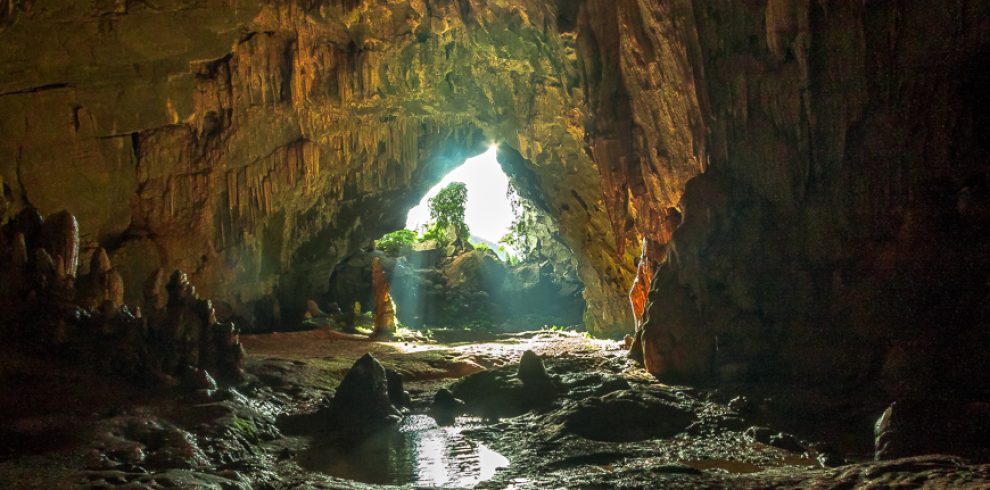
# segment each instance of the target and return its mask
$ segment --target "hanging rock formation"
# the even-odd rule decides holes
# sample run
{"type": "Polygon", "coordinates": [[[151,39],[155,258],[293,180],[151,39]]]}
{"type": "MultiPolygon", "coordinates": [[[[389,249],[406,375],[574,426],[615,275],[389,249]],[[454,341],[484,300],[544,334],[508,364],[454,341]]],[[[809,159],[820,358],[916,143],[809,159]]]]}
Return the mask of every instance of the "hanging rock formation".
{"type": "Polygon", "coordinates": [[[128,257],[124,278],[142,264],[188,271],[204,293],[227,302],[247,317],[254,301],[270,293],[278,296],[285,322],[300,320],[307,300],[323,290],[334,264],[370,239],[400,227],[404,213],[447,170],[496,141],[517,150],[525,166],[535,171],[527,185],[539,190],[563,225],[565,242],[588,258],[580,271],[596,314],[587,321],[599,332],[618,332],[628,326],[628,309],[617,301],[632,259],[616,252],[602,208],[598,173],[583,145],[588,112],[579,85],[573,33],[557,32],[555,5],[538,2],[415,1],[411,2],[241,2],[206,1],[193,7],[135,4],[90,8],[73,2],[13,3],[0,37],[7,48],[0,56],[0,170],[10,191],[5,200],[8,215],[30,205],[51,213],[66,206],[80,216],[84,249],[99,246],[128,257]],[[37,35],[55,21],[72,41],[37,35]]]}
{"type": "Polygon", "coordinates": [[[596,335],[629,334],[637,323],[627,301],[644,239],[656,266],[646,303],[636,290],[636,318],[644,310],[638,348],[648,369],[664,379],[779,379],[849,384],[879,383],[889,392],[990,390],[985,378],[968,375],[971,365],[987,365],[988,263],[984,234],[990,228],[986,98],[990,5],[964,0],[934,8],[919,2],[672,0],[483,1],[477,0],[219,2],[109,3],[11,2],[0,23],[0,170],[4,219],[19,222],[12,246],[44,269],[69,270],[69,256],[34,257],[40,216],[17,214],[32,207],[49,214],[68,207],[79,217],[81,250],[103,248],[133,264],[192,271],[190,279],[246,317],[263,296],[287,322],[303,315],[306,300],[323,290],[334,264],[376,236],[400,227],[404,211],[450,167],[495,141],[517,186],[540,196],[576,258],[588,306],[584,321],[596,335]]]}

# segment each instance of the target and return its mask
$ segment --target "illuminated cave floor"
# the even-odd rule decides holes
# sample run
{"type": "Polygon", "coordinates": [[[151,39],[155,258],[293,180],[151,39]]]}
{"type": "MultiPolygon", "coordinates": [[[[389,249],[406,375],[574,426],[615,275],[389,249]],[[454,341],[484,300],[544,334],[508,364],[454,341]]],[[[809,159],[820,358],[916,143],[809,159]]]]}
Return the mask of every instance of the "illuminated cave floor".
{"type": "Polygon", "coordinates": [[[449,344],[337,340],[327,330],[245,336],[250,381],[234,390],[200,391],[178,388],[136,389],[120,380],[13,354],[3,356],[0,371],[5,393],[0,405],[0,488],[382,488],[386,486],[464,488],[750,488],[955,487],[985,488],[990,481],[990,467],[937,456],[878,463],[869,462],[869,423],[874,407],[855,412],[841,396],[823,397],[802,393],[746,391],[751,402],[731,401],[737,393],[661,384],[627,362],[618,342],[590,340],[579,334],[546,331],[521,334],[489,342],[449,344]],[[400,427],[358,447],[340,447],[291,420],[305,420],[335,388],[353,362],[367,352],[403,375],[413,403],[400,427]],[[519,416],[496,418],[461,417],[451,426],[439,427],[425,413],[435,391],[482,370],[514,376],[519,359],[527,349],[542,355],[549,374],[566,386],[548,407],[519,416]],[[690,415],[683,427],[651,411],[646,419],[622,408],[580,412],[605,400],[648,405],[690,415]],[[847,415],[828,421],[817,415],[833,410],[847,415]],[[754,425],[771,429],[747,430],[754,425]]]}

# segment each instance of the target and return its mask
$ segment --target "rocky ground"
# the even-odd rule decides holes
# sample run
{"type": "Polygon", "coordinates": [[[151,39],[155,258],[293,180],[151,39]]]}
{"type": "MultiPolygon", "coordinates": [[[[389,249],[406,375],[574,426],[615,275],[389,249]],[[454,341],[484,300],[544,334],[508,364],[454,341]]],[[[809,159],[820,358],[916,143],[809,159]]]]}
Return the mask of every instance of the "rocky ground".
{"type": "MultiPolygon", "coordinates": [[[[54,363],[7,353],[0,374],[7,393],[2,399],[0,480],[5,488],[369,488],[388,483],[487,488],[569,488],[748,487],[752,488],[949,487],[985,488],[990,482],[990,466],[969,464],[951,456],[931,456],[872,463],[870,426],[847,425],[844,438],[826,423],[808,424],[803,416],[788,415],[787,395],[750,392],[745,397],[714,390],[660,384],[626,361],[620,343],[592,340],[575,333],[545,331],[522,333],[480,343],[373,342],[341,339],[326,330],[245,336],[247,381],[235,387],[219,387],[210,379],[184,379],[176,386],[143,390],[113,378],[88,374],[84,366],[71,371],[54,363]],[[409,397],[400,403],[406,419],[379,445],[330,446],[325,423],[343,403],[332,397],[356,359],[370,352],[385,368],[401,374],[409,397]],[[436,392],[448,387],[457,413],[449,425],[437,425],[427,414],[437,415],[436,392]],[[833,431],[826,444],[822,432],[833,431]]],[[[842,423],[866,418],[852,415],[842,423]]]]}

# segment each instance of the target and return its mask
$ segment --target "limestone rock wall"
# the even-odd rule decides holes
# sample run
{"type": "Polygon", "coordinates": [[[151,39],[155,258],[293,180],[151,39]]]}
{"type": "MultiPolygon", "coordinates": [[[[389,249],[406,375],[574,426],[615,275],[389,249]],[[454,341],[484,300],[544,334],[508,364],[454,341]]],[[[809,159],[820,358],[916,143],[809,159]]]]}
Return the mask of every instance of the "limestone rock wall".
{"type": "Polygon", "coordinates": [[[643,239],[657,267],[643,328],[644,359],[662,377],[737,379],[755,376],[855,383],[880,379],[894,392],[907,372],[917,386],[971,386],[982,382],[968,373],[985,361],[988,252],[984,243],[988,212],[986,63],[990,31],[986,2],[862,2],[794,0],[422,0],[93,2],[39,1],[10,3],[0,15],[0,166],[5,216],[32,205],[47,215],[67,207],[79,217],[83,248],[105,246],[122,274],[139,277],[159,266],[187,270],[205,293],[238,306],[271,292],[300,311],[308,295],[324,288],[334,262],[370,239],[399,226],[405,211],[446,169],[497,141],[519,157],[503,164],[518,182],[541,195],[580,267],[592,332],[612,335],[633,327],[627,293],[643,239]]]}
{"type": "MultiPolygon", "coordinates": [[[[659,38],[683,42],[694,76],[695,100],[705,128],[702,152],[661,140],[656,151],[682,161],[703,157],[705,173],[688,181],[676,209],[684,217],[668,244],[666,261],[654,279],[643,339],[649,369],[667,378],[713,378],[728,382],[752,377],[862,386],[878,382],[889,394],[973,394],[987,391],[986,379],[973,375],[990,361],[976,346],[987,342],[990,253],[985,243],[990,199],[985,88],[990,31],[985,2],[891,2],[731,1],[657,2],[674,13],[675,35],[659,38]]],[[[645,156],[640,152],[642,172],[649,173],[645,156]]]]}
{"type": "Polygon", "coordinates": [[[627,327],[622,287],[631,259],[616,254],[600,191],[600,177],[583,144],[588,111],[579,86],[573,36],[557,33],[555,6],[533,1],[261,1],[71,2],[52,0],[11,3],[0,24],[0,163],[7,216],[31,205],[46,214],[66,207],[79,217],[84,249],[104,245],[129,284],[138,284],[158,267],[186,269],[202,291],[246,313],[249,301],[270,293],[280,298],[284,309],[301,311],[307,299],[323,289],[335,262],[379,234],[400,227],[404,211],[449,168],[496,141],[516,149],[531,170],[530,182],[560,214],[566,241],[581,253],[589,303],[596,305],[589,325],[602,333],[627,327]]]}

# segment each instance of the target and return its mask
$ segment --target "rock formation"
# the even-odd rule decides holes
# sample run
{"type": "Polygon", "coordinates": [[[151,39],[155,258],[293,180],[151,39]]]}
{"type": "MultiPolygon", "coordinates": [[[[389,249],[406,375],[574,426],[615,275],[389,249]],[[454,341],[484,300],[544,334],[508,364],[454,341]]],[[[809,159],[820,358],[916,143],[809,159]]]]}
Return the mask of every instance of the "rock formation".
{"type": "Polygon", "coordinates": [[[276,286],[286,322],[300,319],[306,301],[324,288],[332,266],[366,240],[398,228],[405,210],[450,168],[497,140],[515,149],[523,167],[564,169],[534,173],[528,185],[538,189],[565,225],[566,241],[591,259],[582,270],[598,312],[591,322],[601,331],[626,328],[626,307],[610,302],[621,295],[598,285],[622,283],[628,260],[608,251],[614,247],[600,204],[599,178],[584,147],[586,111],[578,83],[573,33],[557,33],[555,7],[532,1],[519,3],[439,2],[384,3],[374,2],[246,2],[238,5],[209,1],[192,8],[154,8],[143,3],[88,9],[71,2],[55,2],[49,9],[18,2],[2,34],[7,49],[0,55],[1,173],[10,190],[8,215],[30,204],[48,213],[69,207],[80,217],[84,248],[106,245],[112,258],[118,251],[164,268],[187,270],[205,294],[236,304],[261,299],[276,286]],[[54,21],[74,36],[69,52],[51,37],[35,37],[54,21]],[[110,31],[98,26],[112,18],[110,31]]]}
{"type": "Polygon", "coordinates": [[[335,268],[330,280],[326,302],[349,305],[357,303],[371,311],[375,303],[372,282],[367,279],[373,276],[372,262],[378,259],[388,282],[390,294],[394,300],[396,318],[404,325],[415,328],[428,327],[469,327],[517,329],[527,330],[546,325],[574,325],[580,323],[584,310],[580,283],[576,277],[576,269],[556,269],[550,260],[537,257],[512,264],[501,261],[493,251],[484,249],[455,250],[453,256],[447,256],[448,250],[432,239],[401,250],[361,251],[351,255],[335,268]]]}
{"type": "Polygon", "coordinates": [[[389,385],[386,370],[372,354],[365,354],[354,364],[338,387],[328,408],[324,410],[324,418],[331,428],[347,436],[360,438],[369,435],[379,429],[393,425],[403,418],[389,396],[389,385]]]}
{"type": "Polygon", "coordinates": [[[500,157],[520,190],[539,196],[575,255],[588,307],[584,323],[598,336],[631,333],[636,321],[627,300],[644,238],[657,262],[637,348],[651,372],[667,379],[777,379],[857,385],[878,380],[893,394],[927,389],[990,392],[986,378],[968,376],[968,365],[987,365],[987,249],[988,214],[986,56],[990,43],[985,2],[962,1],[935,10],[922,3],[694,0],[338,1],[112,3],[10,2],[0,21],[0,171],[4,220],[19,220],[25,246],[40,275],[71,269],[71,256],[35,257],[38,217],[17,214],[33,207],[46,214],[69,208],[79,219],[81,251],[105,247],[124,278],[143,277],[158,268],[190,271],[190,280],[246,318],[265,311],[278,322],[302,319],[306,300],[321,293],[335,264],[369,240],[400,227],[404,211],[449,168],[493,142],[500,142],[500,157]],[[899,386],[904,373],[917,373],[910,386],[899,386]]]}
{"type": "Polygon", "coordinates": [[[94,251],[88,274],[74,278],[78,253],[76,218],[64,211],[43,220],[37,211],[29,208],[0,228],[0,276],[5,286],[0,291],[0,331],[23,350],[95,367],[103,372],[124,375],[136,381],[171,383],[190,369],[199,370],[208,378],[210,371],[228,381],[240,379],[244,355],[235,325],[217,323],[210,300],[201,300],[183,272],[176,271],[162,293],[160,271],[150,281],[149,300],[144,304],[145,317],[140,307],[132,311],[123,301],[124,285],[103,248],[94,251]]]}
{"type": "Polygon", "coordinates": [[[395,306],[391,296],[389,283],[382,266],[380,259],[376,257],[372,259],[371,277],[374,303],[373,315],[374,327],[373,335],[375,338],[386,339],[393,337],[396,330],[396,319],[395,306]]]}

